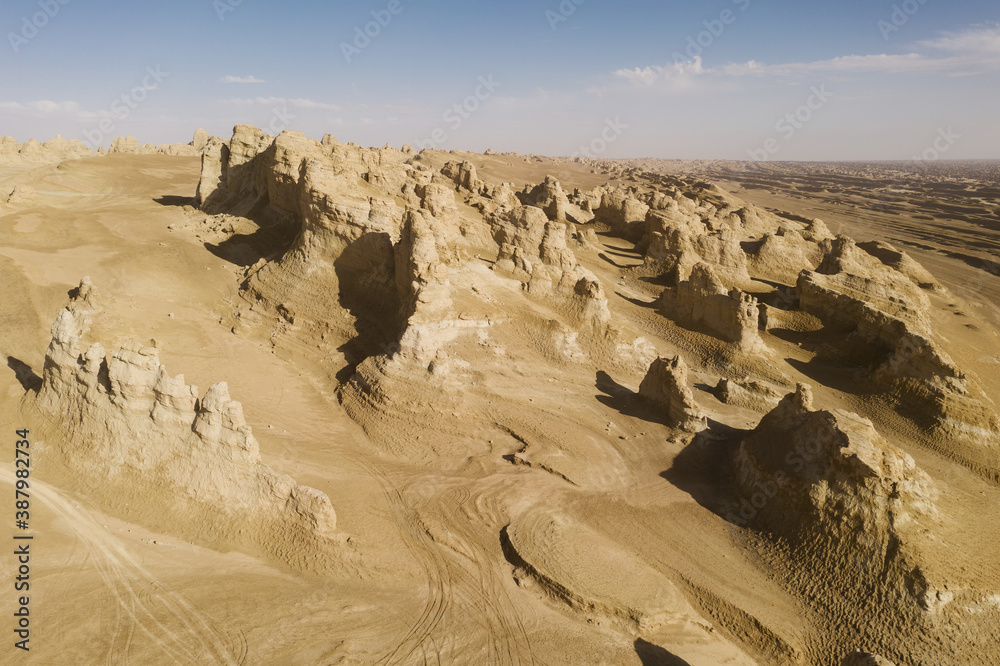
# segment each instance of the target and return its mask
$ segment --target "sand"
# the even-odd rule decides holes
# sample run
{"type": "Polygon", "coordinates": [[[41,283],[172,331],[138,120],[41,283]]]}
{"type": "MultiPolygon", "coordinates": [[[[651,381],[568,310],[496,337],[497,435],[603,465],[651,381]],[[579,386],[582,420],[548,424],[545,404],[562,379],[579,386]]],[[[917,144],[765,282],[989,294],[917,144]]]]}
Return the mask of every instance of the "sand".
{"type": "MultiPolygon", "coordinates": [[[[523,290],[516,274],[492,269],[491,229],[460,187],[454,214],[473,230],[447,242],[461,260],[409,251],[417,284],[410,327],[452,318],[463,332],[429,357],[449,370],[418,377],[394,360],[336,337],[365,314],[347,307],[322,337],[290,291],[282,303],[269,301],[266,278],[248,279],[257,257],[274,264],[294,239],[280,224],[253,237],[263,219],[253,212],[213,222],[194,207],[202,161],[190,156],[118,154],[44,165],[0,167],[0,200],[19,183],[36,191],[35,201],[0,206],[0,351],[8,365],[0,377],[1,486],[14,484],[14,429],[28,427],[36,460],[32,471],[31,652],[27,662],[4,629],[3,663],[396,664],[838,664],[850,651],[876,652],[899,663],[990,664],[1000,658],[1000,598],[994,514],[1000,506],[997,478],[949,438],[930,434],[859,379],[841,375],[795,339],[760,331],[767,352],[743,352],[701,330],[672,322],[655,307],[664,281],[643,271],[643,250],[602,228],[560,265],[550,292],[523,290]],[[46,453],[74,444],[66,424],[40,411],[31,397],[41,381],[51,325],[84,275],[98,290],[103,310],[87,334],[109,347],[126,339],[155,340],[163,366],[203,389],[224,380],[258,441],[262,464],[328,496],[337,514],[337,542],[319,554],[331,563],[317,571],[275,549],[252,554],[202,538],[203,529],[150,506],[135,511],[116,495],[90,497],[46,453]],[[919,550],[921,570],[958,600],[930,612],[904,590],[861,618],[841,591],[854,583],[765,529],[727,520],[727,508],[740,500],[730,478],[729,455],[772,405],[723,404],[712,393],[721,379],[740,380],[748,373],[788,394],[800,382],[810,383],[817,406],[859,414],[931,478],[940,492],[932,544],[919,550]],[[696,435],[677,429],[637,393],[651,361],[679,354],[689,362],[691,388],[709,428],[696,435]],[[601,284],[610,319],[594,314],[593,299],[557,286],[567,274],[601,284]],[[437,264],[447,264],[450,307],[439,312],[420,304],[420,289],[440,287],[437,264]],[[595,333],[592,322],[614,323],[615,336],[595,333]],[[385,394],[366,391],[372,377],[385,394]]],[[[435,171],[449,161],[470,160],[485,184],[535,185],[554,175],[566,193],[612,183],[656,188],[646,172],[694,174],[717,181],[724,191],[795,222],[821,217],[832,232],[891,243],[922,263],[948,291],[928,294],[931,322],[957,366],[973,371],[987,396],[1000,395],[1000,277],[994,269],[1000,239],[993,165],[951,166],[934,180],[880,166],[809,165],[773,164],[751,178],[727,164],[646,162],[617,165],[508,155],[424,153],[419,160],[435,171]],[[920,194],[873,213],[880,191],[897,177],[920,194]]],[[[0,606],[9,623],[16,596],[9,589],[0,606]]],[[[0,506],[4,526],[14,524],[12,499],[0,506]]],[[[16,563],[3,557],[0,578],[12,580],[16,563]]],[[[426,335],[403,351],[422,359],[426,335]]]]}

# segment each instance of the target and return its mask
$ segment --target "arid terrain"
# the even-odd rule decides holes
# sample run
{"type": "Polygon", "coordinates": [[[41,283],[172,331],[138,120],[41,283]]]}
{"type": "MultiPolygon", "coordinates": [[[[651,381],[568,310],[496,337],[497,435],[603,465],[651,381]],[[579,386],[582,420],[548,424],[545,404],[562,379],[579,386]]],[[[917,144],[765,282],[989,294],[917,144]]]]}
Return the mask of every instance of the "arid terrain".
{"type": "Polygon", "coordinates": [[[375,148],[237,125],[231,138],[197,133],[191,145],[154,147],[123,138],[98,155],[77,142],[0,142],[0,396],[4,538],[31,533],[30,656],[14,649],[17,561],[0,557],[2,663],[61,664],[352,664],[983,665],[1000,663],[1000,498],[1000,162],[774,163],[623,161],[375,148]],[[30,530],[14,527],[17,429],[30,430],[30,530]]]}

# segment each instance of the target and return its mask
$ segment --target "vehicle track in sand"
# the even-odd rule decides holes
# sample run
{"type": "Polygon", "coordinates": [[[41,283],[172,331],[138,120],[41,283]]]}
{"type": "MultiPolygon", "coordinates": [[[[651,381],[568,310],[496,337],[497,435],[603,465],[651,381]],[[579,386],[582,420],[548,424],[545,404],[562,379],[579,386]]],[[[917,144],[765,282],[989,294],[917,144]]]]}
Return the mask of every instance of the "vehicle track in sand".
{"type": "Polygon", "coordinates": [[[525,623],[504,589],[500,572],[493,565],[480,536],[475,535],[473,520],[482,520],[492,526],[493,518],[478,516],[484,498],[477,497],[462,483],[449,479],[437,484],[423,480],[418,490],[414,484],[399,487],[381,467],[371,461],[358,459],[358,464],[364,467],[383,488],[404,542],[426,574],[426,600],[423,610],[410,628],[376,663],[387,665],[416,663],[435,664],[451,663],[460,655],[476,655],[477,663],[516,666],[545,663],[534,656],[525,623]],[[455,644],[454,633],[441,630],[453,623],[461,623],[462,644],[455,644]]]}
{"type": "MultiPolygon", "coordinates": [[[[90,561],[117,604],[110,646],[103,662],[116,666],[130,663],[132,649],[138,635],[143,635],[156,645],[159,654],[177,663],[219,664],[227,666],[239,666],[245,663],[248,651],[245,638],[240,631],[227,637],[212,626],[211,622],[186,599],[143,568],[116,538],[85,509],[77,505],[54,488],[38,480],[31,482],[32,497],[60,518],[87,552],[81,567],[90,561]]],[[[0,467],[0,482],[15,485],[15,475],[9,467],[0,467]]]]}

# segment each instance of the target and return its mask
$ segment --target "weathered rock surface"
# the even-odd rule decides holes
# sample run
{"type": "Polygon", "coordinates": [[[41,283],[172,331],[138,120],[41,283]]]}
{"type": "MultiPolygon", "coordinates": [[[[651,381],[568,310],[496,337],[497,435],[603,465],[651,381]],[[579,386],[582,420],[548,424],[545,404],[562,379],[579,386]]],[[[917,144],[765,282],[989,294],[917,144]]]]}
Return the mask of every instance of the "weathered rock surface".
{"type": "Polygon", "coordinates": [[[888,243],[880,241],[871,241],[857,244],[859,248],[878,259],[885,265],[906,276],[922,289],[930,291],[941,292],[945,291],[944,287],[921,265],[904,252],[900,251],[888,243]]]}
{"type": "Polygon", "coordinates": [[[130,342],[108,353],[99,342],[86,347],[82,341],[97,310],[93,289],[85,277],[68,306],[60,312],[53,326],[40,388],[34,401],[39,409],[60,422],[64,436],[57,453],[77,484],[115,511],[154,524],[164,515],[185,516],[201,525],[199,537],[210,545],[235,547],[257,555],[286,559],[294,566],[302,566],[311,549],[322,546],[335,534],[336,515],[327,495],[296,483],[290,477],[276,473],[262,463],[258,444],[238,402],[231,400],[226,383],[214,384],[200,399],[198,389],[185,383],[183,376],[171,377],[160,363],[158,349],[130,342]]]}
{"type": "Polygon", "coordinates": [[[660,264],[661,270],[667,277],[669,283],[676,285],[689,278],[695,266],[700,263],[712,266],[714,274],[725,283],[733,286],[747,283],[750,279],[746,255],[741,246],[738,233],[730,227],[724,227],[717,232],[694,234],[684,227],[674,227],[661,231],[651,230],[646,253],[646,262],[660,264]]]}
{"type": "Polygon", "coordinates": [[[768,411],[774,408],[780,401],[781,395],[776,388],[763,382],[746,379],[741,381],[732,380],[727,378],[722,378],[715,388],[714,393],[718,400],[722,403],[756,411],[768,411]]]}
{"type": "Polygon", "coordinates": [[[507,212],[490,215],[489,219],[499,251],[496,267],[498,271],[507,272],[526,283],[531,293],[569,295],[576,310],[589,319],[603,325],[610,317],[603,288],[596,276],[579,265],[574,254],[567,246],[567,228],[565,224],[550,221],[541,209],[533,206],[522,206],[507,212]]]}
{"type": "Polygon", "coordinates": [[[7,136],[0,137],[0,162],[12,164],[23,164],[27,165],[53,163],[69,160],[97,156],[96,152],[87,147],[81,140],[67,140],[58,134],[54,139],[41,143],[31,138],[23,144],[18,143],[14,138],[7,136]]]}
{"type": "Polygon", "coordinates": [[[696,432],[707,428],[707,419],[695,401],[689,382],[687,365],[679,355],[671,359],[659,358],[652,363],[639,388],[639,397],[654,404],[663,410],[665,423],[689,432],[696,432]]]}
{"type": "Polygon", "coordinates": [[[595,210],[595,220],[609,226],[613,234],[635,241],[640,240],[645,229],[645,219],[650,207],[634,196],[629,190],[623,188],[606,192],[602,196],[600,207],[595,210]]]}
{"type": "Polygon", "coordinates": [[[782,227],[775,233],[767,232],[748,254],[748,268],[754,277],[793,286],[802,270],[815,269],[822,260],[824,253],[819,244],[808,240],[802,235],[802,231],[782,227]]]}
{"type": "Polygon", "coordinates": [[[741,351],[750,353],[761,351],[766,348],[758,333],[759,309],[755,298],[735,288],[730,289],[724,286],[712,267],[700,262],[692,270],[689,280],[680,283],[678,287],[664,290],[659,305],[661,313],[684,326],[693,328],[733,344],[741,351]]]}
{"type": "Polygon", "coordinates": [[[479,177],[475,166],[470,161],[464,161],[460,163],[456,162],[447,162],[440,172],[446,176],[452,179],[458,187],[463,188],[474,194],[484,194],[487,189],[486,185],[479,177]]]}
{"type": "Polygon", "coordinates": [[[914,604],[929,612],[938,612],[954,596],[945,587],[929,582],[923,569],[924,547],[930,534],[942,521],[937,506],[939,491],[931,479],[917,467],[912,457],[885,441],[867,419],[843,410],[827,411],[815,409],[810,387],[800,384],[794,393],[788,394],[738,447],[732,461],[737,486],[744,499],[738,515],[730,514],[729,519],[740,524],[752,523],[788,540],[793,546],[803,548],[803,555],[843,572],[850,571],[861,578],[855,592],[862,594],[868,584],[906,586],[914,604]],[[875,564],[892,572],[878,575],[870,569],[875,564]]]}
{"type": "Polygon", "coordinates": [[[803,271],[797,282],[801,309],[819,318],[827,325],[843,332],[841,346],[844,357],[870,365],[872,379],[893,392],[901,403],[917,409],[947,436],[983,442],[996,440],[1000,435],[1000,419],[973,395],[968,375],[960,369],[933,336],[926,293],[908,277],[861,250],[848,238],[840,237],[831,243],[826,257],[816,271],[803,271]]]}
{"type": "Polygon", "coordinates": [[[935,502],[939,493],[927,475],[916,467],[913,458],[889,444],[876,432],[870,421],[844,411],[829,412],[814,409],[811,387],[799,385],[796,391],[783,398],[777,407],[766,415],[755,430],[740,445],[734,461],[739,486],[745,492],[756,493],[761,485],[776,485],[782,497],[761,510],[761,518],[773,531],[798,539],[804,526],[849,539],[882,539],[882,553],[887,549],[890,531],[914,528],[916,521],[938,517],[935,502]]]}
{"type": "MultiPolygon", "coordinates": [[[[582,224],[592,221],[594,217],[588,201],[582,206],[572,202],[558,180],[551,176],[547,176],[543,182],[533,188],[528,187],[520,196],[520,201],[527,206],[532,206],[542,209],[550,220],[557,222],[570,222],[582,224]]],[[[574,196],[574,200],[579,200],[579,196],[574,196]]]]}
{"type": "Polygon", "coordinates": [[[435,358],[440,348],[457,334],[457,323],[451,313],[452,302],[448,267],[441,261],[437,246],[437,241],[429,218],[421,211],[408,211],[405,216],[401,237],[395,248],[396,283],[399,294],[405,328],[399,342],[399,354],[405,357],[412,357],[419,363],[426,365],[435,358]]]}

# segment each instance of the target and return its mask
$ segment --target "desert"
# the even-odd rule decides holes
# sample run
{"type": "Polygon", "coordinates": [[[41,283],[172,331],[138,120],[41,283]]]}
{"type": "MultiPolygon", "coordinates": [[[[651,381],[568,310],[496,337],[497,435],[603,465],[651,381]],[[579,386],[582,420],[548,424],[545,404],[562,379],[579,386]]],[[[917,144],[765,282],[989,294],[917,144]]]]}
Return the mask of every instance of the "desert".
{"type": "MultiPolygon", "coordinates": [[[[894,215],[895,225],[857,240],[829,228],[850,211],[819,200],[828,222],[784,211],[795,201],[777,186],[755,205],[737,196],[758,194],[734,173],[728,190],[667,165],[362,147],[287,131],[276,137],[238,125],[230,139],[210,138],[200,158],[155,152],[63,157],[9,167],[2,239],[5,283],[5,421],[30,429],[36,528],[47,535],[38,605],[62,617],[58,639],[43,614],[36,619],[41,649],[71,649],[82,659],[248,663],[587,662],[622,663],[664,650],[682,663],[832,663],[858,650],[903,663],[923,663],[942,648],[961,656],[953,663],[989,663],[997,643],[998,581],[989,554],[996,530],[980,519],[999,503],[997,451],[997,274],[948,248],[930,254],[915,235],[920,208],[894,215]],[[93,611],[79,615],[79,599],[91,599],[93,611]]],[[[679,164],[690,174],[710,166],[679,164]]]]}
{"type": "MultiPolygon", "coordinates": [[[[846,104],[850,77],[907,73],[961,91],[996,71],[1000,29],[993,22],[908,43],[915,53],[844,57],[796,65],[715,63],[758,8],[735,0],[691,34],[699,53],[670,64],[619,70],[584,93],[593,105],[633,111],[629,124],[603,119],[583,152],[559,151],[547,136],[574,122],[555,92],[517,100],[512,77],[489,77],[445,114],[449,137],[400,141],[406,110],[382,122],[344,122],[356,96],[365,119],[377,116],[379,94],[357,81],[391,81],[396,67],[424,87],[438,80],[380,60],[423,9],[407,3],[374,4],[343,52],[360,77],[327,103],[279,92],[285,76],[209,75],[184,84],[270,91],[177,115],[156,100],[183,71],[125,93],[135,116],[1,100],[0,176],[0,495],[1,664],[315,664],[495,664],[720,666],[991,665],[1000,659],[1000,214],[1000,143],[980,121],[983,107],[949,100],[980,135],[956,148],[946,131],[915,159],[867,158],[869,117],[837,132],[822,124],[823,104],[846,104]],[[756,99],[741,81],[773,76],[782,88],[802,72],[830,73],[835,94],[808,97],[794,138],[717,150],[736,131],[705,107],[703,125],[686,125],[659,144],[675,95],[739,95],[748,107],[726,111],[745,127],[756,99]],[[650,124],[631,119],[659,84],[650,124]]],[[[541,43],[577,43],[599,15],[616,35],[641,2],[613,10],[576,0],[539,13],[541,43]]],[[[279,53],[283,42],[253,41],[264,23],[283,24],[299,7],[269,14],[230,1],[205,4],[213,24],[194,28],[188,39],[242,25],[247,69],[256,50],[279,53]]],[[[47,29],[11,41],[18,65],[28,67],[79,8],[60,3],[47,29]]],[[[867,25],[882,46],[939,9],[930,6],[867,25]]],[[[275,54],[287,74],[313,67],[275,54]]],[[[404,90],[397,101],[408,109],[424,91],[404,90]]]]}

